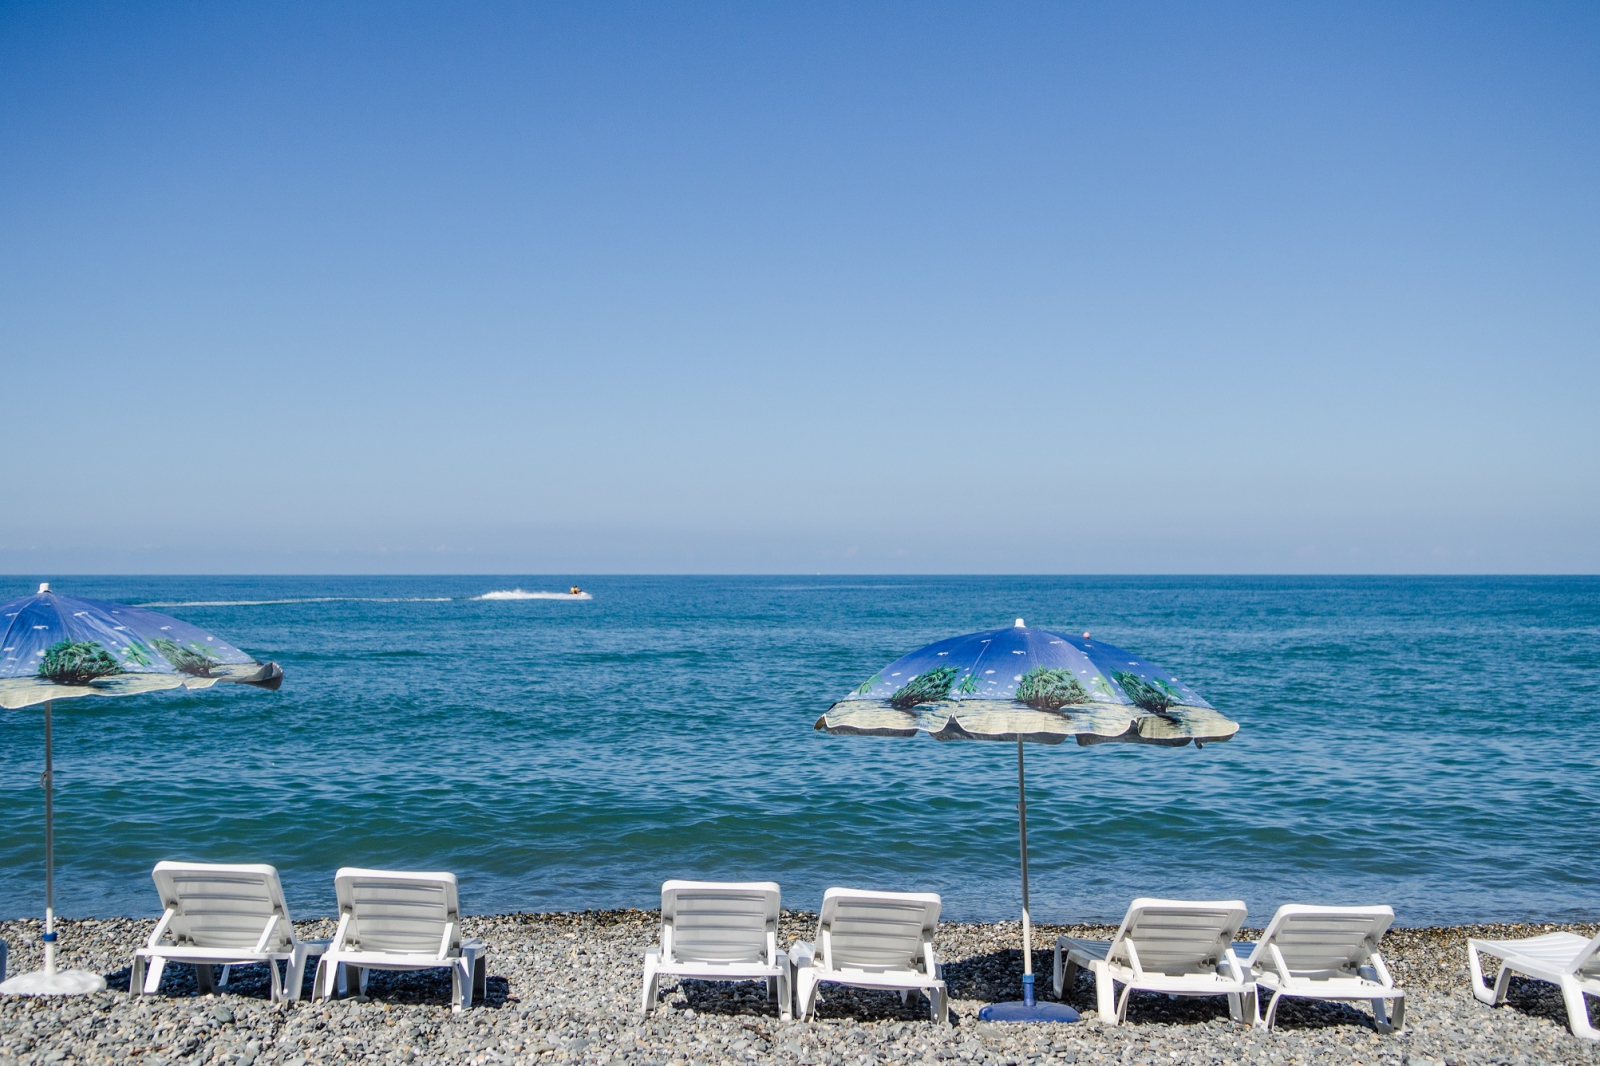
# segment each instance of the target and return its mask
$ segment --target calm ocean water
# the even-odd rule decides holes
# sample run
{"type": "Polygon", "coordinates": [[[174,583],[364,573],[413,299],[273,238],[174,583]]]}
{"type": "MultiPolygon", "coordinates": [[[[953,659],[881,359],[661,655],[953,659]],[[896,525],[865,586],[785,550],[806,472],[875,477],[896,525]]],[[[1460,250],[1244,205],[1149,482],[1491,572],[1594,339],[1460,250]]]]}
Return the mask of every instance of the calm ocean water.
{"type": "MultiPolygon", "coordinates": [[[[1245,898],[1259,922],[1280,902],[1392,903],[1402,924],[1600,915],[1600,868],[1594,861],[1600,794],[1600,578],[580,578],[593,602],[472,600],[494,588],[564,589],[568,576],[423,578],[77,578],[53,582],[65,594],[155,604],[285,667],[282,691],[232,690],[56,705],[58,909],[68,916],[157,913],[148,869],[160,858],[274,862],[299,917],[333,912],[332,871],[342,864],[457,871],[471,912],[653,906],[667,876],[778,879],[790,906],[814,908],[829,884],[940,891],[952,918],[1014,918],[1018,904],[1014,746],[820,735],[811,724],[829,703],[896,656],[939,637],[1026,620],[1120,644],[1172,669],[1243,726],[1234,742],[1196,749],[1029,747],[1033,908],[1041,921],[1117,918],[1134,894],[1245,898]]],[[[42,716],[38,710],[0,713],[0,916],[42,913],[42,716]]],[[[33,591],[33,580],[2,578],[0,600],[33,591]]]]}

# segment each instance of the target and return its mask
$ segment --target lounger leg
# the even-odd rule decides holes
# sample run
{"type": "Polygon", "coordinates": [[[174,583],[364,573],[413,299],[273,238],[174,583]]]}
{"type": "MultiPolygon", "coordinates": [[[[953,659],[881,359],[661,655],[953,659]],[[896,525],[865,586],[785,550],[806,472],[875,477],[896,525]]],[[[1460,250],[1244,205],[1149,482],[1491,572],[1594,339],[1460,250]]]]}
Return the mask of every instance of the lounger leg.
{"type": "Polygon", "coordinates": [[[1390,1016],[1389,1020],[1391,1031],[1397,1033],[1404,1031],[1405,1001],[1404,996],[1390,1001],[1390,1016]]]}
{"type": "Polygon", "coordinates": [[[298,1002],[301,996],[308,953],[303,945],[297,945],[294,949],[290,959],[286,963],[286,977],[285,1000],[289,1002],[298,1002]]]}
{"type": "Polygon", "coordinates": [[[486,953],[479,952],[472,955],[472,963],[473,979],[472,983],[473,995],[477,1002],[482,1003],[486,998],[487,966],[486,953]]]}
{"type": "Polygon", "coordinates": [[[799,967],[796,978],[796,1014],[800,1020],[808,1021],[813,1018],[816,1004],[818,985],[810,967],[799,967]]]}
{"type": "Polygon", "coordinates": [[[652,950],[646,953],[643,972],[641,1003],[641,1013],[648,1016],[655,1008],[658,994],[659,976],[657,969],[659,956],[656,951],[652,950]]]}
{"type": "Polygon", "coordinates": [[[1581,1038],[1591,1040],[1600,1040],[1600,1030],[1590,1024],[1588,1010],[1584,991],[1573,977],[1567,976],[1560,981],[1560,986],[1569,1017],[1569,1025],[1574,1035],[1581,1038]]]}
{"type": "Polygon", "coordinates": [[[223,965],[221,968],[221,973],[216,985],[219,989],[227,987],[229,984],[231,976],[231,965],[223,965]]]}
{"type": "Polygon", "coordinates": [[[1260,1027],[1267,1031],[1271,1030],[1275,1022],[1275,1016],[1283,992],[1274,990],[1272,994],[1267,1007],[1261,1019],[1260,1027]]]}
{"type": "Polygon", "coordinates": [[[337,984],[341,975],[342,967],[336,956],[324,955],[319,962],[314,983],[314,999],[326,1000],[334,998],[337,984]]]}
{"type": "Polygon", "coordinates": [[[143,984],[143,992],[147,994],[158,993],[166,962],[165,958],[157,956],[150,960],[147,974],[143,984]]]}
{"type": "Polygon", "coordinates": [[[1103,1022],[1112,1025],[1118,1024],[1114,982],[1110,976],[1107,964],[1102,960],[1097,960],[1090,964],[1095,976],[1098,1013],[1103,1022]]]}
{"type": "Polygon", "coordinates": [[[1469,941],[1468,948],[1469,966],[1473,995],[1480,1001],[1492,1006],[1500,1004],[1500,997],[1495,990],[1491,990],[1485,981],[1481,965],[1480,952],[1476,945],[1469,941]]]}
{"type": "Polygon", "coordinates": [[[1055,996],[1058,1000],[1062,998],[1064,984],[1064,976],[1063,953],[1059,940],[1054,948],[1052,962],[1052,987],[1055,996]]]}
{"type": "Polygon", "coordinates": [[[208,964],[193,964],[199,993],[202,995],[215,993],[215,968],[208,964]]]}
{"type": "Polygon", "coordinates": [[[780,1014],[780,1019],[787,1022],[793,1020],[794,1008],[792,969],[785,961],[782,971],[777,979],[778,1003],[780,1014]]]}
{"type": "Polygon", "coordinates": [[[1124,987],[1123,992],[1117,1005],[1116,1020],[1115,1024],[1121,1025],[1125,1022],[1127,1010],[1131,999],[1131,994],[1134,988],[1130,983],[1124,987]]]}
{"type": "Polygon", "coordinates": [[[136,955],[130,969],[129,992],[130,996],[135,996],[143,994],[143,986],[146,968],[146,963],[143,956],[136,955]]]}
{"type": "Polygon", "coordinates": [[[451,961],[453,1001],[452,1006],[452,1013],[460,1013],[470,1008],[472,992],[472,974],[470,965],[465,958],[459,958],[451,961]]]}
{"type": "Polygon", "coordinates": [[[270,1002],[282,1002],[284,995],[284,988],[279,972],[278,963],[274,960],[269,959],[266,964],[270,973],[270,1002]]]}
{"type": "Polygon", "coordinates": [[[1063,1000],[1072,994],[1075,987],[1077,978],[1080,968],[1078,964],[1069,958],[1065,961],[1061,984],[1056,993],[1057,1000],[1063,1000]]]}

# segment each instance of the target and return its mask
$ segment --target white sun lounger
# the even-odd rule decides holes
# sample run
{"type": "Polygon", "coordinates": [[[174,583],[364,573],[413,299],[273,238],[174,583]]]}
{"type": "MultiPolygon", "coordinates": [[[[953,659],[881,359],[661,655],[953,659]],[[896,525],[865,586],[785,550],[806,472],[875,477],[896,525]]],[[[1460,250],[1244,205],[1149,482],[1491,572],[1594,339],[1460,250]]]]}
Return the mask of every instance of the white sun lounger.
{"type": "Polygon", "coordinates": [[[1327,907],[1293,904],[1281,906],[1244,963],[1248,976],[1257,986],[1255,1010],[1258,1027],[1271,1029],[1279,1001],[1283,996],[1338,1001],[1371,1001],[1378,1030],[1388,1032],[1404,1028],[1404,991],[1396,987],[1378,950],[1379,942],[1394,920],[1391,907],[1327,907]],[[1272,994],[1264,1012],[1260,1010],[1259,997],[1262,990],[1272,994]]]}
{"type": "Polygon", "coordinates": [[[330,998],[335,994],[339,966],[355,971],[357,988],[364,994],[370,969],[411,970],[449,968],[452,974],[452,1011],[460,1012],[485,995],[487,947],[478,940],[462,938],[456,876],[450,873],[393,872],[342,867],[334,876],[340,916],[334,939],[320,961],[314,986],[317,997],[330,998]]]}
{"type": "Polygon", "coordinates": [[[165,912],[143,947],[136,951],[130,978],[130,992],[134,995],[157,992],[167,962],[193,963],[202,994],[215,990],[214,966],[222,966],[224,985],[229,967],[265,963],[271,972],[271,996],[274,1001],[298,1001],[307,958],[326,949],[327,941],[300,941],[295,936],[277,870],[266,864],[214,864],[164,861],[156,864],[152,875],[165,912]],[[278,962],[286,963],[286,981],[279,975],[278,962]]]}
{"type": "Polygon", "coordinates": [[[1133,901],[1114,938],[1110,942],[1059,937],[1054,951],[1053,982],[1057,999],[1072,984],[1078,967],[1088,968],[1095,976],[1098,1013],[1103,1022],[1114,1025],[1124,1022],[1132,990],[1188,996],[1227,996],[1232,1018],[1246,1022],[1244,995],[1252,990],[1232,949],[1232,941],[1248,912],[1243,901],[1192,901],[1140,898],[1133,901]],[[1117,982],[1125,986],[1119,1002],[1114,994],[1117,982]]]}
{"type": "Polygon", "coordinates": [[[948,1024],[948,996],[932,942],[942,904],[939,895],[930,893],[894,893],[832,888],[826,890],[819,918],[818,941],[794,943],[789,955],[796,968],[796,1014],[804,1020],[814,1016],[820,983],[829,982],[859,987],[900,990],[903,1001],[908,991],[921,991],[928,999],[932,1018],[948,1024]]]}
{"type": "Polygon", "coordinates": [[[641,1010],[648,1015],[656,1006],[660,977],[664,975],[719,981],[765,980],[769,999],[776,999],[783,1020],[792,1018],[791,966],[787,955],[776,947],[781,891],[775,882],[730,883],[669,880],[662,885],[660,945],[645,953],[641,1010]]]}
{"type": "Polygon", "coordinates": [[[1486,1004],[1498,1005],[1504,1002],[1512,972],[1559,985],[1573,1034],[1583,1039],[1600,1040],[1600,1030],[1590,1023],[1585,995],[1600,997],[1600,935],[1590,939],[1568,932],[1555,932],[1525,939],[1505,940],[1468,939],[1468,953],[1474,996],[1486,1004]],[[1479,952],[1501,958],[1501,966],[1493,990],[1485,984],[1479,952]]]}

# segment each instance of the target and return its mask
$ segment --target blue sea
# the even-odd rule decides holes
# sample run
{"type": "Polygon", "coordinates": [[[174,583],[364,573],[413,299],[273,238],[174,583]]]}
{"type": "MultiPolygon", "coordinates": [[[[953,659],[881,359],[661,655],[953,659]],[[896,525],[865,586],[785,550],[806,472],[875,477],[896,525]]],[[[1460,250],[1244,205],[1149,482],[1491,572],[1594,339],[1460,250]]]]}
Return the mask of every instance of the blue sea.
{"type": "MultiPolygon", "coordinates": [[[[478,913],[653,906],[665,877],[779,880],[788,906],[814,909],[830,884],[940,892],[952,918],[1015,918],[1019,904],[1015,745],[821,735],[812,724],[830,703],[897,656],[934,639],[1013,622],[1093,634],[1169,668],[1243,726],[1234,741],[1197,750],[1110,745],[1027,748],[1033,914],[1047,922],[1117,918],[1136,894],[1245,899],[1259,923],[1281,902],[1391,903],[1402,924],[1528,919],[1575,920],[1600,916],[1600,578],[1054,577],[511,577],[88,577],[53,581],[56,592],[160,606],[285,669],[280,692],[238,688],[56,704],[58,910],[69,917],[157,914],[149,868],[161,858],[274,863],[298,918],[333,912],[332,872],[343,865],[456,871],[467,910],[478,913]],[[495,589],[562,590],[577,579],[592,601],[477,599],[495,589]]],[[[0,916],[43,913],[42,713],[0,712],[0,916]]],[[[2,578],[0,600],[32,592],[38,578],[2,578]]]]}

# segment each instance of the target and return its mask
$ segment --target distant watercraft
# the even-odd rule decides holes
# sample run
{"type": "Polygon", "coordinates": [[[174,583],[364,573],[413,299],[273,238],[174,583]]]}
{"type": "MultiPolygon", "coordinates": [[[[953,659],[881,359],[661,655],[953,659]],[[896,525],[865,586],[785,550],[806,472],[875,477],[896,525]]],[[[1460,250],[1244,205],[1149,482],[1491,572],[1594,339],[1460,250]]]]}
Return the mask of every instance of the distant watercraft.
{"type": "Polygon", "coordinates": [[[488,592],[475,598],[481,600],[560,600],[565,601],[592,600],[592,595],[576,586],[572,586],[571,592],[547,591],[528,591],[517,588],[510,590],[497,590],[488,592]]]}

